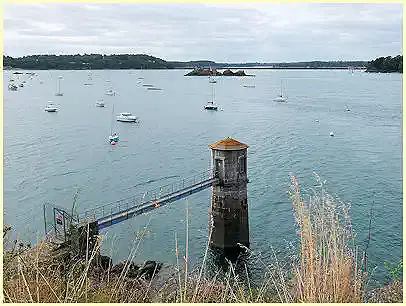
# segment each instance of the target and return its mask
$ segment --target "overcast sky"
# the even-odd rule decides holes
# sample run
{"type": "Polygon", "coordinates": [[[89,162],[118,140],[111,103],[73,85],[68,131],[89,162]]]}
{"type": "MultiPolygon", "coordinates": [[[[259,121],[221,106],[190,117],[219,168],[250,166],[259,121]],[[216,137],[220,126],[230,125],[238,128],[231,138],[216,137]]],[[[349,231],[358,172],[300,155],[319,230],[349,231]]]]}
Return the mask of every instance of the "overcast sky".
{"type": "Polygon", "coordinates": [[[82,4],[55,3],[53,4],[6,4],[3,11],[4,23],[4,54],[12,56],[20,56],[33,54],[122,53],[143,53],[169,60],[178,60],[182,61],[207,59],[219,62],[266,62],[328,60],[370,60],[380,56],[396,55],[402,53],[402,4],[368,4],[264,3],[205,4],[201,3],[185,4],[180,3],[82,4]]]}

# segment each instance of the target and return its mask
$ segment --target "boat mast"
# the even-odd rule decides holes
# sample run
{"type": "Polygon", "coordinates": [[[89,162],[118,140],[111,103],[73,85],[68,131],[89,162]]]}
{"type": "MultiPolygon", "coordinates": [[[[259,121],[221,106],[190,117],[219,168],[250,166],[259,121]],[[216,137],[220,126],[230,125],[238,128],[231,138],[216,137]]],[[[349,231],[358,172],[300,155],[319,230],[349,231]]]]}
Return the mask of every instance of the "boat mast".
{"type": "Polygon", "coordinates": [[[112,135],[113,131],[112,133],[113,129],[113,125],[114,111],[114,103],[112,109],[111,125],[110,135],[112,135]]]}

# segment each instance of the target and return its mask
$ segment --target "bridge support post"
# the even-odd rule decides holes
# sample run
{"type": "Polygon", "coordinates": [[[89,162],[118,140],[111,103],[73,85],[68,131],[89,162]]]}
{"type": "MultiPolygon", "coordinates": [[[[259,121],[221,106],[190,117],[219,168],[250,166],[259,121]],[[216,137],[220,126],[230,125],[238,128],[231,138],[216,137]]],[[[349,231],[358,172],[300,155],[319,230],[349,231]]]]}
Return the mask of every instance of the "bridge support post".
{"type": "Polygon", "coordinates": [[[227,138],[209,146],[212,151],[212,166],[218,178],[218,182],[212,187],[212,196],[210,214],[210,224],[212,232],[209,246],[226,250],[231,249],[238,249],[238,243],[249,247],[249,230],[248,215],[247,192],[247,185],[248,181],[247,174],[247,151],[248,145],[239,142],[231,138],[227,138]]]}

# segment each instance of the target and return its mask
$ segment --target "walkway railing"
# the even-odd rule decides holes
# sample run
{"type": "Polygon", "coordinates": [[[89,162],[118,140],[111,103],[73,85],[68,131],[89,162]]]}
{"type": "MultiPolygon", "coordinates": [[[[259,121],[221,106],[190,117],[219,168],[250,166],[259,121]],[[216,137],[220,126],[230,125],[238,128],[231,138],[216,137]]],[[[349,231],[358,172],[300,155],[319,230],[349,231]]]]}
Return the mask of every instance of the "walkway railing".
{"type": "Polygon", "coordinates": [[[214,170],[210,169],[186,178],[178,179],[176,182],[159,187],[145,192],[144,194],[123,199],[87,210],[79,215],[79,220],[82,221],[109,219],[116,215],[125,213],[128,219],[130,211],[131,214],[137,214],[137,208],[142,212],[144,207],[150,204],[166,198],[165,202],[173,201],[186,194],[190,194],[205,188],[212,183],[212,181],[215,177],[214,170]]]}

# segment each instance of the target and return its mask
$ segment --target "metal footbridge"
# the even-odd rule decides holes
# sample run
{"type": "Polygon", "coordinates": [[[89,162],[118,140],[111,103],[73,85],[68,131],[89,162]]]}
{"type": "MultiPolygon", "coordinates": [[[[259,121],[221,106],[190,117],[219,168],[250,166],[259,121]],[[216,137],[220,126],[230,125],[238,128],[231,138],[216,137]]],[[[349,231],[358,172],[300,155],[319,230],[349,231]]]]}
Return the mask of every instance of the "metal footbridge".
{"type": "Polygon", "coordinates": [[[218,179],[212,169],[200,173],[187,178],[179,179],[175,182],[146,192],[141,196],[137,197],[131,197],[91,209],[79,214],[79,222],[97,222],[97,226],[99,230],[131,218],[138,215],[146,213],[170,203],[186,197],[193,194],[210,187],[214,184],[216,184],[218,179]]]}

